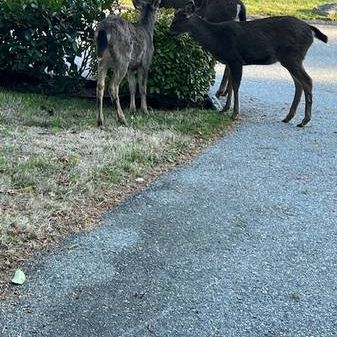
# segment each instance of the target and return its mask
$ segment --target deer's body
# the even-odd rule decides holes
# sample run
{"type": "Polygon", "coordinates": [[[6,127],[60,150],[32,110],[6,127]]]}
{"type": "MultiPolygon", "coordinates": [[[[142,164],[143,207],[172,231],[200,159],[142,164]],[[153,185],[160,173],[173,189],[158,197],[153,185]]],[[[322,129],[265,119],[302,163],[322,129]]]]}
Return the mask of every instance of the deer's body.
{"type": "Polygon", "coordinates": [[[141,98],[141,109],[147,113],[146,93],[147,79],[149,69],[152,59],[154,49],[153,44],[153,34],[155,18],[156,6],[149,4],[143,5],[140,22],[135,25],[119,17],[113,16],[109,16],[99,23],[96,32],[97,51],[98,63],[97,96],[98,111],[97,120],[98,126],[103,126],[104,122],[104,118],[102,109],[103,105],[103,99],[106,75],[108,70],[111,69],[111,82],[109,86],[109,92],[112,102],[116,104],[118,120],[123,124],[127,125],[119,100],[119,85],[127,73],[130,93],[130,110],[135,112],[136,108],[135,102],[136,86],[136,80],[135,75],[138,74],[138,81],[141,98]]]}
{"type": "Polygon", "coordinates": [[[307,52],[313,41],[314,36],[327,43],[327,37],[316,28],[294,17],[276,17],[245,22],[227,22],[216,24],[210,23],[193,14],[193,9],[187,8],[183,11],[177,12],[171,27],[172,31],[176,33],[188,32],[204,48],[212,53],[217,60],[229,66],[233,82],[234,98],[234,105],[233,118],[239,114],[239,99],[238,92],[242,75],[242,66],[252,64],[267,65],[279,62],[288,70],[294,80],[296,90],[294,99],[288,115],[283,121],[287,122],[293,118],[300,100],[303,90],[305,94],[305,117],[299,126],[303,126],[309,122],[311,118],[312,94],[312,80],[303,68],[303,61],[307,52]]]}
{"type": "Polygon", "coordinates": [[[291,55],[295,56],[303,60],[308,49],[313,41],[313,35],[309,25],[302,21],[293,17],[276,17],[244,22],[230,22],[219,24],[213,24],[201,19],[194,15],[190,20],[190,33],[203,47],[211,52],[220,62],[229,63],[237,62],[243,65],[266,65],[275,63],[286,59],[291,55]],[[222,43],[213,43],[216,41],[222,41],[222,43]],[[296,27],[293,27],[295,23],[296,27]]]}

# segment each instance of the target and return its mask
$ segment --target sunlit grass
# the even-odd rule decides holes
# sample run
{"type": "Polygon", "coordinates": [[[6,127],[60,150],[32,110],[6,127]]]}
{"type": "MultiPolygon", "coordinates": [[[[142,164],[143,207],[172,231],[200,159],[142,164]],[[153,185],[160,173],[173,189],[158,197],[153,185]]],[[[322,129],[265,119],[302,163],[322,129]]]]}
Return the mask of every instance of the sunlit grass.
{"type": "Polygon", "coordinates": [[[282,1],[268,0],[245,0],[244,2],[247,7],[247,11],[248,15],[265,15],[269,16],[282,15],[290,15],[298,17],[305,19],[315,19],[336,20],[337,16],[331,16],[329,17],[318,15],[313,9],[319,5],[327,3],[328,2],[313,0],[286,0],[282,1]]]}

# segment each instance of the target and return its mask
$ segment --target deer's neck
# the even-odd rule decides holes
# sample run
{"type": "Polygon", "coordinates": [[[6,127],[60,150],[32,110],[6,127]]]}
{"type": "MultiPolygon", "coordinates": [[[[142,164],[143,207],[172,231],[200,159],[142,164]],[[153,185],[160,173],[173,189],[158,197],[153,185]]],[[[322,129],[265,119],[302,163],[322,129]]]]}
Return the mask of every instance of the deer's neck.
{"type": "Polygon", "coordinates": [[[142,12],[141,14],[140,23],[146,30],[150,35],[152,38],[153,36],[153,34],[155,22],[155,18],[156,10],[145,8],[142,12]]]}
{"type": "Polygon", "coordinates": [[[216,53],[217,48],[218,48],[215,37],[215,29],[216,29],[214,24],[210,23],[196,15],[193,15],[188,22],[188,31],[195,40],[205,49],[212,53],[216,53]]]}

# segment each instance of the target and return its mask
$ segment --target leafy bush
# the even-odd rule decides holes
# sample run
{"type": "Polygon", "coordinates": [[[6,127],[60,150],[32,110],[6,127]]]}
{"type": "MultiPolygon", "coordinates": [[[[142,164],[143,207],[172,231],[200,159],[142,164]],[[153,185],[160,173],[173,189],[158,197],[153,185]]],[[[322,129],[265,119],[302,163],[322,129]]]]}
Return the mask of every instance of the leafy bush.
{"type": "MultiPolygon", "coordinates": [[[[207,52],[202,49],[192,38],[185,34],[178,37],[174,37],[169,34],[169,28],[172,20],[173,14],[172,10],[167,10],[161,9],[158,13],[155,27],[154,38],[155,51],[149,75],[148,86],[149,95],[160,95],[195,102],[203,100],[204,94],[208,92],[209,87],[214,82],[215,72],[214,70],[215,62],[214,58],[207,52]]],[[[128,20],[137,21],[137,12],[131,11],[123,14],[128,20]]]]}
{"type": "Polygon", "coordinates": [[[51,74],[57,77],[80,78],[86,70],[90,47],[93,43],[93,24],[105,16],[103,10],[110,8],[113,0],[0,0],[0,71],[12,73],[24,73],[35,78],[44,79],[51,74]],[[84,56],[84,61],[81,67],[77,67],[75,61],[80,55],[84,56]]]}
{"type": "MultiPolygon", "coordinates": [[[[56,92],[68,91],[69,87],[74,85],[74,80],[79,81],[85,76],[95,73],[96,67],[93,34],[96,23],[105,17],[105,10],[110,10],[114,0],[0,0],[0,72],[14,74],[19,80],[19,73],[47,84],[56,92]],[[78,67],[79,57],[83,58],[82,66],[78,67]]],[[[160,10],[158,14],[154,37],[155,51],[148,81],[148,93],[153,96],[157,95],[182,100],[196,102],[202,100],[214,78],[214,61],[210,54],[202,50],[200,46],[188,36],[173,37],[169,33],[169,28],[172,18],[172,10],[160,10]]],[[[139,15],[138,11],[126,11],[123,16],[132,21],[136,21],[139,15]]]]}

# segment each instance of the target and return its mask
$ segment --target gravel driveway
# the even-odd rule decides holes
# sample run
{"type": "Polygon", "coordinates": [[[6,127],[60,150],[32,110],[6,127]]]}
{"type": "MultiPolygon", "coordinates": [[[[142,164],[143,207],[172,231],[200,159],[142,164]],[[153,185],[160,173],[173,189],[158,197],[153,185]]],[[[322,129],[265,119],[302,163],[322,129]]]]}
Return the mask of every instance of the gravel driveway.
{"type": "Polygon", "coordinates": [[[337,336],[337,72],[337,27],[321,26],[322,30],[330,36],[330,46],[316,41],[307,57],[307,69],[314,79],[314,105],[312,122],[303,129],[295,128],[296,123],[303,118],[303,104],[294,121],[287,125],[280,122],[287,112],[294,90],[290,76],[278,66],[245,68],[241,94],[241,121],[222,139],[202,153],[194,162],[165,174],[148,189],[137,194],[105,216],[103,226],[94,231],[68,239],[60,249],[42,259],[34,266],[22,291],[22,297],[16,305],[4,302],[0,304],[0,337],[36,336],[61,337],[124,337],[166,336],[193,337],[224,336],[228,337],[337,336]]]}

